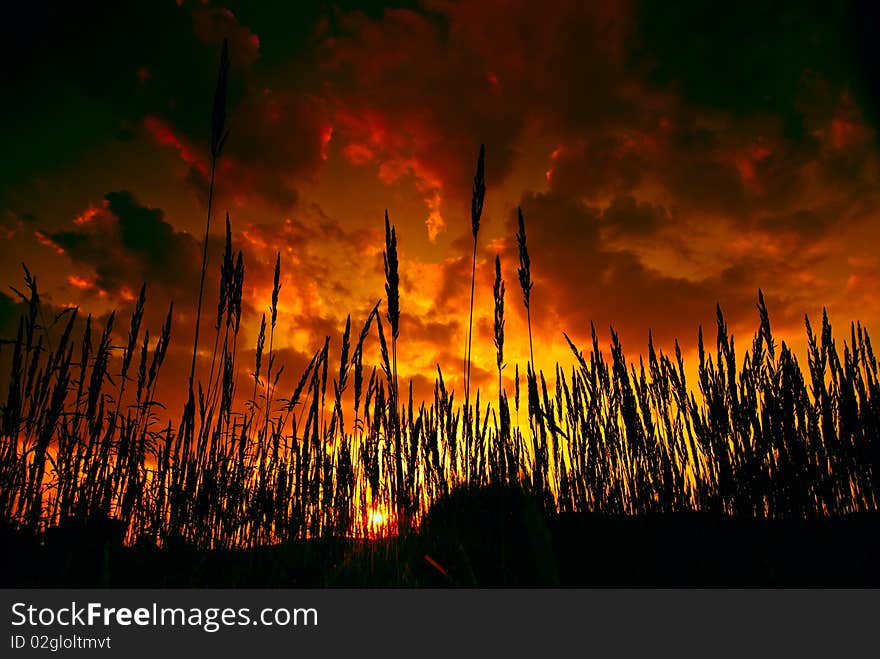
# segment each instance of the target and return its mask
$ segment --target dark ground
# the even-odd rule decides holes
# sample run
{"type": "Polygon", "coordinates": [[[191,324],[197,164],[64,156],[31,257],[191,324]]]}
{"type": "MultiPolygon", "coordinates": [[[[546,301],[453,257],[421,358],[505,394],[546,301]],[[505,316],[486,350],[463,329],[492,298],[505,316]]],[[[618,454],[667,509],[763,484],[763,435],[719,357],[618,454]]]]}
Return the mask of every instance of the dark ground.
{"type": "Polygon", "coordinates": [[[162,549],[147,544],[124,548],[108,523],[74,523],[51,532],[42,544],[20,532],[0,526],[0,537],[5,554],[0,585],[17,587],[89,586],[178,587],[358,586],[471,587],[514,586],[699,587],[721,586],[880,587],[880,514],[872,513],[811,520],[762,520],[726,517],[702,513],[678,513],[636,517],[548,513],[533,499],[516,490],[456,494],[433,508],[419,531],[397,538],[369,541],[342,538],[305,541],[249,550],[205,551],[182,546],[162,549]]]}

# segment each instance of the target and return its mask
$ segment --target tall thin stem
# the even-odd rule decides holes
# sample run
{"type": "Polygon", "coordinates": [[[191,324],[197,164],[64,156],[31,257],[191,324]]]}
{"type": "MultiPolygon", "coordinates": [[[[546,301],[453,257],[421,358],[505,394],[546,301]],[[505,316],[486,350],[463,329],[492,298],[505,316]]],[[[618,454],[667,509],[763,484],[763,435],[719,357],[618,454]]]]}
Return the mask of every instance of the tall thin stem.
{"type": "Polygon", "coordinates": [[[466,450],[469,455],[470,440],[472,433],[470,425],[470,407],[469,403],[470,389],[470,378],[472,347],[473,314],[475,291],[475,276],[479,227],[485,196],[485,179],[484,172],[485,146],[481,144],[473,185],[471,214],[473,242],[472,271],[470,303],[466,350],[465,355],[464,382],[465,395],[463,420],[465,427],[466,450]]]}
{"type": "Polygon", "coordinates": [[[467,340],[465,356],[465,371],[464,376],[465,398],[465,418],[467,418],[469,407],[470,374],[471,368],[472,334],[473,314],[475,291],[475,272],[477,252],[477,239],[474,235],[474,243],[472,265],[472,275],[467,340]]]}
{"type": "Polygon", "coordinates": [[[194,375],[199,339],[200,319],[204,293],[204,286],[208,260],[207,256],[208,248],[208,241],[211,221],[213,200],[216,163],[216,159],[212,155],[211,164],[211,171],[208,198],[207,211],[207,217],[203,242],[203,250],[196,318],[195,323],[194,342],[192,354],[191,369],[189,376],[189,385],[191,391],[194,383],[194,375]]]}
{"type": "Polygon", "coordinates": [[[198,347],[201,312],[204,294],[204,286],[208,260],[208,243],[212,214],[215,180],[216,164],[222,152],[223,147],[228,136],[228,131],[225,127],[227,91],[229,65],[228,44],[225,38],[221,50],[217,81],[215,89],[211,127],[211,167],[208,194],[207,213],[203,245],[202,263],[195,326],[194,341],[189,381],[190,397],[192,397],[195,369],[198,347]]]}

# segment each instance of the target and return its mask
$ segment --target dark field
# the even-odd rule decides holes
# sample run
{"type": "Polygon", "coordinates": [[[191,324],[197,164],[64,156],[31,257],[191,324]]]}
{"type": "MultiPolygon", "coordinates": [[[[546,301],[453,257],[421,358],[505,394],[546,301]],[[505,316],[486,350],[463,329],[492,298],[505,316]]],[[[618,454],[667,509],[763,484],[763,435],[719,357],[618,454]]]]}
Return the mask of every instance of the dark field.
{"type": "Polygon", "coordinates": [[[492,490],[458,494],[466,499],[465,508],[453,511],[448,500],[440,503],[428,516],[423,528],[402,537],[373,539],[329,538],[296,541],[253,549],[204,550],[189,546],[158,547],[144,543],[122,546],[119,525],[70,523],[61,529],[51,529],[44,546],[22,533],[4,530],[3,586],[30,587],[122,586],[126,587],[624,587],[880,587],[880,517],[875,512],[798,521],[739,518],[694,512],[624,516],[552,512],[518,490],[492,490]]]}

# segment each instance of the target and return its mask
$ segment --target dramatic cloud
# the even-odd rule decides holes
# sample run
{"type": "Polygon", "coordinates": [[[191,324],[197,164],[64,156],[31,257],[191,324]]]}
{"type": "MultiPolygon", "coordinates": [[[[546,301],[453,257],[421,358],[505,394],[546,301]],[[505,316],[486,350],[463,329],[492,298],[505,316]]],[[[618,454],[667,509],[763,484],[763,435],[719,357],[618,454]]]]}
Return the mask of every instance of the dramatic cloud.
{"type": "Polygon", "coordinates": [[[279,7],[245,2],[119,3],[59,7],[46,18],[30,7],[17,7],[5,61],[21,63],[3,76],[18,101],[0,108],[11,137],[0,190],[0,244],[16,258],[0,265],[0,275],[16,279],[20,259],[38,273],[56,307],[75,304],[104,315],[113,304],[128,308],[142,281],[147,281],[157,323],[172,299],[176,302],[174,355],[185,365],[193,330],[211,161],[208,146],[211,101],[220,43],[228,38],[232,61],[229,112],[230,137],[217,169],[205,304],[216,305],[224,212],[231,214],[234,250],[243,249],[246,274],[242,350],[253,350],[261,315],[268,309],[276,254],[283,258],[276,346],[290,362],[286,379],[331,335],[335,344],[349,312],[357,326],[383,294],[383,210],[397,226],[401,268],[400,372],[427,395],[438,363],[454,387],[460,384],[471,283],[470,201],[477,150],[485,143],[488,193],[476,254],[474,381],[491,385],[494,369],[491,296],[494,257],[500,254],[507,287],[507,378],[528,352],[526,321],[516,274],[516,206],[525,213],[533,271],[532,325],[539,359],[545,369],[567,352],[561,331],[583,341],[593,320],[604,337],[612,323],[634,354],[644,350],[648,331],[665,347],[677,338],[692,349],[699,324],[711,327],[717,302],[737,333],[754,331],[757,290],[763,288],[782,336],[801,336],[803,317],[827,306],[839,323],[858,317],[869,325],[879,320],[880,163],[876,130],[880,97],[870,10],[860,4],[817,7],[791,2],[720,7],[693,0],[529,3],[424,1],[403,6],[279,7]]]}
{"type": "Polygon", "coordinates": [[[74,263],[90,266],[94,271],[94,280],[87,276],[72,275],[77,284],[92,286],[99,290],[115,292],[127,298],[131,295],[133,282],[140,280],[161,286],[167,291],[191,301],[194,282],[198,282],[200,267],[198,243],[191,235],[177,232],[165,219],[161,210],[143,206],[127,191],[107,193],[102,209],[91,208],[73,221],[77,229],[51,234],[50,239],[68,255],[74,263]]]}

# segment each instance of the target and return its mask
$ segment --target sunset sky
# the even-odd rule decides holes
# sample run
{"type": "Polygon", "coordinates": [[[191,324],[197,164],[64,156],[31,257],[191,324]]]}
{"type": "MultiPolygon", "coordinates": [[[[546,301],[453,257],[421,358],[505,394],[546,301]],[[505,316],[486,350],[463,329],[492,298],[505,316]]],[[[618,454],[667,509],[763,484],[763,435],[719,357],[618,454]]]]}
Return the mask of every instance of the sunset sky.
{"type": "Polygon", "coordinates": [[[220,45],[227,37],[231,51],[229,138],[218,172],[204,336],[211,336],[225,210],[231,215],[235,246],[246,252],[244,349],[253,352],[260,315],[268,308],[276,250],[282,254],[282,288],[276,345],[289,383],[329,334],[336,343],[349,311],[356,329],[384,292],[382,264],[384,209],[397,227],[401,266],[401,376],[426,393],[439,365],[459,389],[471,267],[470,193],[480,143],[486,144],[486,203],[479,239],[475,324],[475,381],[493,383],[492,290],[495,254],[500,254],[507,287],[507,362],[525,364],[527,344],[514,241],[516,206],[524,210],[533,270],[532,317],[538,363],[552,372],[553,361],[571,362],[562,331],[586,348],[592,319],[605,346],[613,323],[631,360],[645,351],[649,328],[666,351],[677,337],[690,355],[701,323],[711,336],[716,302],[720,303],[742,349],[757,325],[757,290],[763,288],[778,336],[803,347],[803,314],[818,319],[825,305],[842,341],[851,319],[873,328],[880,324],[880,152],[876,128],[880,115],[880,50],[871,44],[880,14],[865,3],[604,2],[417,2],[411,3],[107,2],[18,3],[3,20],[2,65],[4,157],[0,163],[0,331],[14,335],[17,313],[9,284],[21,286],[21,260],[36,274],[46,303],[103,316],[118,307],[122,331],[140,284],[148,283],[147,326],[155,337],[170,301],[175,301],[174,338],[163,384],[179,383],[188,371],[207,192],[211,104],[220,45]]]}

